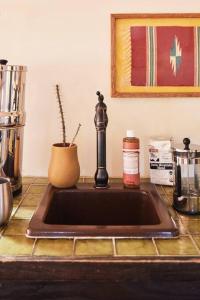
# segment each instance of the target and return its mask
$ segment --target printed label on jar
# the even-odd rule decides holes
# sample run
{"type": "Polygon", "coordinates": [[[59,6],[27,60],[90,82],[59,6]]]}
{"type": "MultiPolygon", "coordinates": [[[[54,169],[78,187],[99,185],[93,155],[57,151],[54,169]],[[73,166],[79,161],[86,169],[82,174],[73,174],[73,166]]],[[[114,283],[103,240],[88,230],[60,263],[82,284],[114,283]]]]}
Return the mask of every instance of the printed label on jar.
{"type": "Polygon", "coordinates": [[[123,154],[123,168],[124,174],[138,174],[139,172],[139,153],[134,151],[124,151],[123,154]]]}

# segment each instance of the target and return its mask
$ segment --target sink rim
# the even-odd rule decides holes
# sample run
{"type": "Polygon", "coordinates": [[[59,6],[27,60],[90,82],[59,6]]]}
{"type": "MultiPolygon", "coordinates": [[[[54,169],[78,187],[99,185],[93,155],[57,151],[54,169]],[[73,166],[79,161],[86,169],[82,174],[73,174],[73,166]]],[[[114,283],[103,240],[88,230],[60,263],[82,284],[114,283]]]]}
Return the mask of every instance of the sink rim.
{"type": "Polygon", "coordinates": [[[178,236],[179,234],[178,230],[174,221],[170,215],[166,206],[163,202],[158,193],[154,184],[145,182],[141,184],[140,189],[127,189],[123,188],[122,184],[113,184],[107,189],[96,189],[90,184],[78,184],[76,189],[59,189],[54,187],[50,184],[48,185],[44,194],[40,202],[37,207],[35,212],[30,221],[25,235],[30,238],[52,238],[95,237],[99,238],[114,237],[120,237],[124,238],[126,237],[149,238],[156,237],[169,238],[178,236]],[[67,193],[68,192],[78,193],[82,190],[87,192],[102,193],[121,191],[123,193],[132,192],[134,193],[139,191],[141,192],[148,193],[161,222],[159,224],[147,225],[82,225],[50,224],[44,223],[44,221],[48,211],[50,203],[53,197],[54,192],[62,192],[63,190],[67,193]]]}

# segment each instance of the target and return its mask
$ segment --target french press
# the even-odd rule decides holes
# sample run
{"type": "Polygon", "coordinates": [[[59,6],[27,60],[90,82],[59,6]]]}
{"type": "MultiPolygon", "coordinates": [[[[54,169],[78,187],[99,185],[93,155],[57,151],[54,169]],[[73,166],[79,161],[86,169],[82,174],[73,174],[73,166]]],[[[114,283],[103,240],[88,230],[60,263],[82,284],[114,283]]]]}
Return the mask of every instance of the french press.
{"type": "Polygon", "coordinates": [[[173,199],[173,205],[176,210],[184,214],[192,215],[196,214],[200,214],[200,146],[196,145],[190,145],[190,138],[184,138],[183,141],[184,146],[180,145],[173,148],[173,156],[175,172],[174,186],[173,199]]]}

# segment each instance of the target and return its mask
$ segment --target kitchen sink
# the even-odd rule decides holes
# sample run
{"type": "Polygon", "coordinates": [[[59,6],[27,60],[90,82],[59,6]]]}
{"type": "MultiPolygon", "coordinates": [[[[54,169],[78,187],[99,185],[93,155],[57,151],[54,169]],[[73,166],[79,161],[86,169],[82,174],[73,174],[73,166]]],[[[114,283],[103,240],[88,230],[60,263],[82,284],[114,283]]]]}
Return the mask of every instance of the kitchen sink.
{"type": "Polygon", "coordinates": [[[80,236],[85,237],[103,236],[140,237],[171,237],[179,235],[173,219],[169,216],[167,208],[158,194],[154,185],[149,183],[143,183],[139,189],[125,189],[119,184],[114,185],[107,189],[94,189],[93,186],[86,184],[79,184],[76,188],[70,189],[58,189],[49,184],[47,189],[39,205],[28,226],[27,233],[27,237],[46,237],[51,238],[80,236]]]}

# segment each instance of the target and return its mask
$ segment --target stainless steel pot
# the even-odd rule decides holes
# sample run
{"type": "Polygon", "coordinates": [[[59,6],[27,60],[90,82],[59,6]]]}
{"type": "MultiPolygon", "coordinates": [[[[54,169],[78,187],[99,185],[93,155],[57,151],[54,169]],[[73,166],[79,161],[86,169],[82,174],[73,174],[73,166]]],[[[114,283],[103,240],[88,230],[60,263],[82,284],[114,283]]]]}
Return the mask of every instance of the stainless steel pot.
{"type": "Polygon", "coordinates": [[[16,194],[16,193],[21,191],[22,185],[22,168],[23,134],[23,126],[16,126],[12,127],[8,127],[0,128],[0,168],[1,172],[0,176],[2,176],[9,177],[13,193],[16,194]]]}
{"type": "Polygon", "coordinates": [[[0,226],[7,223],[10,217],[12,211],[13,205],[13,199],[12,195],[10,182],[8,178],[4,178],[0,177],[0,226]]]}
{"type": "Polygon", "coordinates": [[[15,194],[21,191],[22,185],[21,179],[22,161],[23,135],[23,127],[25,124],[25,113],[24,108],[25,96],[25,86],[26,72],[27,68],[25,66],[7,65],[7,60],[0,60],[0,161],[1,175],[5,176],[10,178],[12,191],[15,194]]]}

